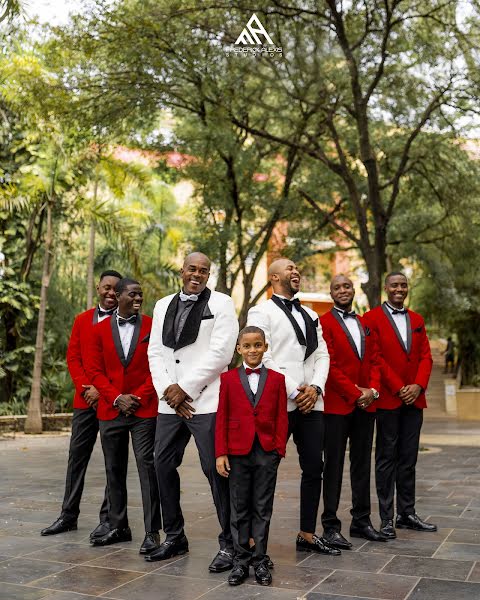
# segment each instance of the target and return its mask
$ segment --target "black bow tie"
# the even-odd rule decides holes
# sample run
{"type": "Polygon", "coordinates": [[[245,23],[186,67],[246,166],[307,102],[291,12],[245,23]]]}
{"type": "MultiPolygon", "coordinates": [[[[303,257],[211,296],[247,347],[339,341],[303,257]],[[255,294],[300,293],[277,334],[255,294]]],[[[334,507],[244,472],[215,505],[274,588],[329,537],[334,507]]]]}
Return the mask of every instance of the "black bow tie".
{"type": "Polygon", "coordinates": [[[294,300],[284,299],[283,298],[284,305],[288,308],[291,313],[292,311],[292,307],[295,306],[297,310],[300,310],[301,304],[300,300],[297,298],[292,299],[294,300]]]}
{"type": "Polygon", "coordinates": [[[345,310],[341,313],[343,316],[344,320],[345,320],[350,317],[351,318],[356,318],[356,314],[355,311],[351,311],[349,312],[345,310]]]}
{"type": "Polygon", "coordinates": [[[115,309],[108,310],[104,310],[100,308],[98,308],[98,317],[111,316],[113,313],[115,309]]]}
{"type": "Polygon", "coordinates": [[[403,315],[407,314],[407,309],[393,309],[392,311],[392,315],[399,314],[403,314],[403,315]]]}
{"type": "Polygon", "coordinates": [[[124,326],[128,323],[135,324],[137,319],[137,315],[133,315],[128,318],[124,318],[118,315],[117,317],[117,321],[119,326],[124,326]]]}

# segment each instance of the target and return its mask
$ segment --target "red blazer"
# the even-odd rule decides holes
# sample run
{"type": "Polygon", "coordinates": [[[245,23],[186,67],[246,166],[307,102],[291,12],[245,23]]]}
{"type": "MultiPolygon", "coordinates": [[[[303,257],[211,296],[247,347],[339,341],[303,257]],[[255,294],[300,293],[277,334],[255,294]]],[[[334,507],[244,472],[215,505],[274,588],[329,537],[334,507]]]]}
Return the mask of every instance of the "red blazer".
{"type": "Polygon", "coordinates": [[[247,455],[252,448],[256,433],[263,449],[268,452],[276,450],[281,456],[285,456],[288,430],[287,399],[284,375],[262,367],[257,393],[254,399],[249,399],[252,395],[243,366],[221,374],[220,396],[216,420],[215,444],[217,457],[228,454],[235,455],[247,455]]]}
{"type": "MultiPolygon", "coordinates": [[[[325,389],[324,402],[324,413],[345,415],[354,411],[360,393],[356,385],[367,388],[374,388],[380,392],[381,384],[381,366],[376,335],[369,327],[365,327],[361,318],[357,317],[360,326],[362,339],[361,346],[361,356],[359,356],[356,346],[349,332],[344,323],[343,317],[334,309],[323,315],[320,320],[324,338],[327,344],[330,357],[330,367],[325,389]]],[[[376,409],[375,400],[366,410],[373,413],[376,409]]]]}
{"type": "Polygon", "coordinates": [[[416,383],[422,387],[423,391],[414,403],[416,407],[423,408],[427,406],[425,392],[428,385],[433,363],[428,339],[423,318],[418,314],[408,309],[407,314],[407,349],[403,343],[386,306],[382,305],[371,310],[364,315],[364,323],[376,332],[382,361],[382,383],[377,408],[388,409],[395,409],[403,403],[397,395],[400,389],[405,385],[416,383]]]}
{"type": "Polygon", "coordinates": [[[124,358],[123,351],[118,333],[118,325],[114,316],[110,319],[103,321],[95,327],[89,347],[89,352],[86,363],[86,369],[92,383],[98,390],[101,396],[98,404],[97,415],[100,420],[111,420],[118,416],[119,410],[113,406],[113,402],[121,394],[131,393],[140,397],[140,406],[135,413],[135,416],[144,418],[157,416],[158,410],[158,401],[150,373],[147,353],[152,321],[151,317],[140,314],[136,322],[128,357],[124,358]]]}
{"type": "MultiPolygon", "coordinates": [[[[91,385],[92,381],[86,372],[85,366],[89,343],[90,343],[94,328],[97,324],[98,318],[97,308],[92,308],[80,314],[75,318],[67,350],[66,359],[70,375],[75,387],[75,393],[73,403],[73,407],[79,409],[88,409],[89,407],[84,398],[83,394],[84,390],[83,385],[91,385]]],[[[103,320],[108,321],[109,317],[103,320]]]]}

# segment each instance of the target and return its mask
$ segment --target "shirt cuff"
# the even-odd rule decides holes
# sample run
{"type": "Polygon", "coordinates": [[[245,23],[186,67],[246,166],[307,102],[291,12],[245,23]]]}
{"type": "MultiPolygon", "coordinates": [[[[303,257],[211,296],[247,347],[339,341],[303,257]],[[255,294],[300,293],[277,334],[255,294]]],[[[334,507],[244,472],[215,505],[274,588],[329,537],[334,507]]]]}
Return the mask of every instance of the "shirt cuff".
{"type": "Polygon", "coordinates": [[[118,405],[117,400],[118,402],[118,400],[121,396],[121,394],[119,394],[116,399],[115,399],[113,403],[113,407],[118,408],[119,408],[118,405]]]}
{"type": "Polygon", "coordinates": [[[298,396],[299,392],[296,388],[288,397],[288,399],[293,400],[298,396]]]}

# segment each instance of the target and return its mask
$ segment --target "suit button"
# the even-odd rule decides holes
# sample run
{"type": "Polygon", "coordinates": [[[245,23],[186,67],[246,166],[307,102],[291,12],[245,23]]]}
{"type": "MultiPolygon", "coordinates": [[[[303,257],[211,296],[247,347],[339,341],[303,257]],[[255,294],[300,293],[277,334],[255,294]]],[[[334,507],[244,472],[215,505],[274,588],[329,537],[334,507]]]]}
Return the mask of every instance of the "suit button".
{"type": "Polygon", "coordinates": [[[254,416],[256,416],[258,415],[257,411],[254,411],[253,415],[254,413],[254,416]]]}
{"type": "Polygon", "coordinates": [[[175,361],[177,364],[181,362],[180,361],[179,359],[175,359],[177,360],[175,361]]]}

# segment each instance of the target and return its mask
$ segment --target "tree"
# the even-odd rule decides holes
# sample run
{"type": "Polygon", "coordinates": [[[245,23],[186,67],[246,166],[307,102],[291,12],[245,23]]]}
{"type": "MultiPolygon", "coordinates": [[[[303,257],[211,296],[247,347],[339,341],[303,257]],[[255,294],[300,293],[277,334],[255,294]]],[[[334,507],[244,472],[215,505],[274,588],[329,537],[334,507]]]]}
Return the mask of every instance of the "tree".
{"type": "MultiPolygon", "coordinates": [[[[76,21],[70,39],[104,68],[74,79],[85,94],[84,101],[97,103],[99,119],[106,118],[113,109],[138,114],[167,105],[202,117],[209,112],[228,118],[241,131],[284,147],[283,155],[292,150],[310,159],[310,174],[304,172],[298,189],[323,226],[326,221],[337,234],[358,249],[366,265],[370,279],[363,285],[371,306],[378,305],[387,264],[390,227],[399,210],[402,188],[407,178],[423,176],[416,170],[424,157],[422,132],[456,133],[459,115],[472,109],[469,84],[460,68],[465,55],[449,32],[457,30],[457,0],[425,0],[421,5],[413,1],[368,2],[344,4],[334,0],[283,3],[277,0],[255,11],[284,54],[282,59],[240,57],[226,51],[227,44],[233,44],[252,10],[246,1],[200,8],[188,2],[123,2],[76,21]],[[320,179],[329,184],[325,190],[312,189],[311,182],[320,179]]],[[[473,29],[477,21],[472,17],[468,27],[473,29]]]]}

